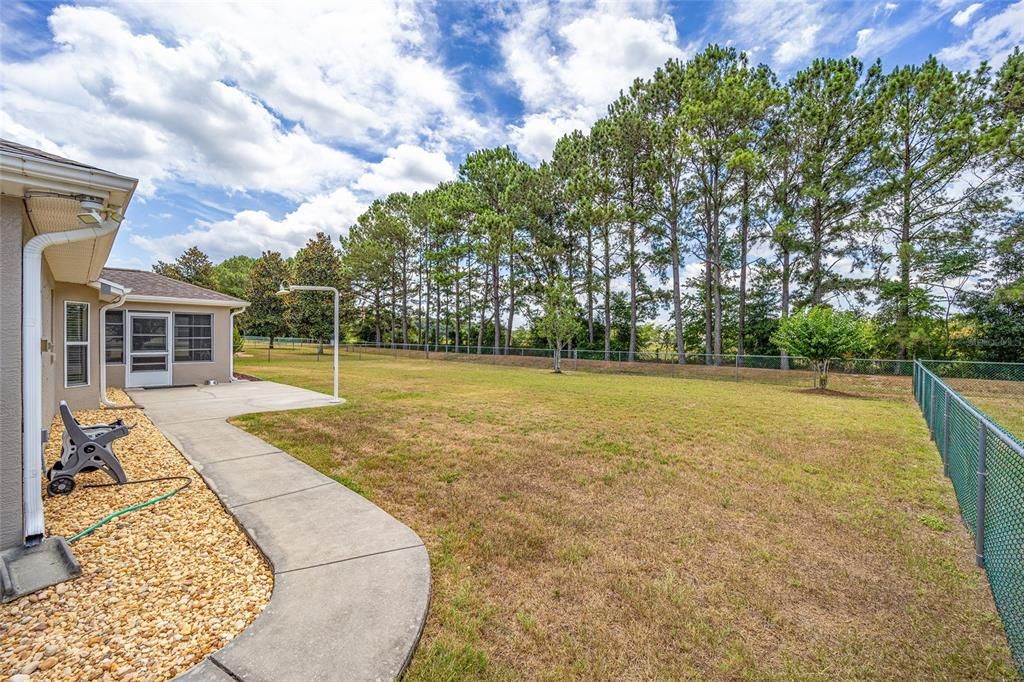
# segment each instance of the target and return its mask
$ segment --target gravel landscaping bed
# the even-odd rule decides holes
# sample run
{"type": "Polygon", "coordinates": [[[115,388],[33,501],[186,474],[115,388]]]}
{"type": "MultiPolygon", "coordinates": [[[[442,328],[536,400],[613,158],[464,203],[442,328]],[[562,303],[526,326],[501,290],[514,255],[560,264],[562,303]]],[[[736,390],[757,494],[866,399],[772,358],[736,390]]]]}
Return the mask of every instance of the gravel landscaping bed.
{"type": "MultiPolygon", "coordinates": [[[[177,494],[154,505],[122,515],[71,545],[84,571],[80,578],[0,606],[0,675],[18,680],[166,680],[184,671],[237,636],[268,604],[273,585],[272,575],[263,558],[183,456],[161,434],[140,409],[76,411],[80,423],[108,422],[120,417],[135,428],[113,446],[130,480],[189,475],[192,485],[177,494]]],[[[88,488],[89,484],[110,483],[105,474],[93,473],[77,477],[78,486],[70,495],[44,499],[48,534],[70,537],[111,513],[171,491],[183,482],[174,480],[114,487],[88,488]]],[[[47,467],[59,457],[62,425],[55,419],[46,451],[47,467]]],[[[108,397],[119,404],[131,403],[126,393],[112,388],[108,397]]]]}

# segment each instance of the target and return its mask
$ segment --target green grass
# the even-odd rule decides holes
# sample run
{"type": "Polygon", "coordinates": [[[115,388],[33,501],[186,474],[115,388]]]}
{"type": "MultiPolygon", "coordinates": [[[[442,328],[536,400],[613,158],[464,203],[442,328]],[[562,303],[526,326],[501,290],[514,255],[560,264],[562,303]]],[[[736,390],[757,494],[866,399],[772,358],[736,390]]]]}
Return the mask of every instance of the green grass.
{"type": "Polygon", "coordinates": [[[966,396],[972,404],[998,423],[1008,432],[1015,436],[1018,441],[1024,442],[1024,392],[1017,394],[1009,394],[1001,396],[983,395],[970,395],[966,396]]]}
{"type": "MultiPolygon", "coordinates": [[[[823,396],[792,387],[663,377],[570,373],[558,377],[545,370],[367,356],[341,358],[343,406],[243,416],[238,423],[374,501],[423,537],[431,557],[434,592],[426,628],[407,680],[697,678],[762,679],[986,679],[1015,677],[1004,634],[936,451],[912,401],[823,396]]],[[[239,372],[329,392],[331,363],[276,350],[269,364],[265,355],[237,361],[239,372]]]]}

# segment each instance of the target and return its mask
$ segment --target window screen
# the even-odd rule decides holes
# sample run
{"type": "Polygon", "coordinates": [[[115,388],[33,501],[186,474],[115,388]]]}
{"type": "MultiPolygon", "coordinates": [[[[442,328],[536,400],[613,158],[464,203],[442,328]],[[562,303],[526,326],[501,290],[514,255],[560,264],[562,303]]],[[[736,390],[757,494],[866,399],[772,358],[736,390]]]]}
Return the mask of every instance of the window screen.
{"type": "Polygon", "coordinates": [[[212,361],[212,314],[174,314],[174,361],[179,362],[212,361]]]}
{"type": "Polygon", "coordinates": [[[122,364],[124,361],[124,312],[120,310],[106,311],[105,330],[106,340],[105,338],[106,363],[111,364],[122,364]]]}
{"type": "Polygon", "coordinates": [[[85,303],[65,302],[65,385],[69,387],[76,386],[88,385],[89,381],[89,305],[85,303]]]}

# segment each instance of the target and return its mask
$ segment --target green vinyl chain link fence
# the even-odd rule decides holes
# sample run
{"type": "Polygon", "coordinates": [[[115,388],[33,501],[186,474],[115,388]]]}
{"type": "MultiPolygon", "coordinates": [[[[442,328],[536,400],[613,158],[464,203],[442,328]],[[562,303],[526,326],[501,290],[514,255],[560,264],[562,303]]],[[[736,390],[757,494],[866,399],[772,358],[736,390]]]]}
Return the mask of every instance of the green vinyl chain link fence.
{"type": "MultiPolygon", "coordinates": [[[[1003,622],[1017,668],[1024,676],[1024,444],[1007,429],[949,384],[965,378],[962,370],[954,371],[945,363],[918,362],[914,366],[913,383],[914,393],[943,461],[945,471],[952,482],[964,522],[974,535],[977,563],[986,570],[994,600],[1003,622]],[[937,373],[948,369],[953,376],[948,380],[937,373]]],[[[965,377],[970,380],[1007,383],[1009,393],[1016,393],[1024,384],[1016,384],[1014,375],[1001,376],[1014,369],[1006,366],[999,376],[965,377]]]]}

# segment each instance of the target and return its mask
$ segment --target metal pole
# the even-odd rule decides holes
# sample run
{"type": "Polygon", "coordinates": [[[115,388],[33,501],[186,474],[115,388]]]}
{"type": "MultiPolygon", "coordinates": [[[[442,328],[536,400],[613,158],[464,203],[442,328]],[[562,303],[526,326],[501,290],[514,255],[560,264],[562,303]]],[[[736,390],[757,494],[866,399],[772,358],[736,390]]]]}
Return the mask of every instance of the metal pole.
{"type": "Polygon", "coordinates": [[[984,546],[985,512],[987,468],[987,424],[979,418],[978,460],[977,483],[976,524],[975,540],[976,544],[976,562],[979,567],[984,567],[984,546]]]}
{"type": "MultiPolygon", "coordinates": [[[[334,297],[334,306],[333,321],[334,325],[333,336],[333,362],[334,366],[333,387],[333,402],[341,402],[339,395],[338,384],[338,345],[340,340],[339,327],[339,304],[340,294],[337,288],[328,286],[298,285],[287,286],[283,281],[281,290],[277,293],[284,295],[291,291],[327,291],[332,293],[334,297]]],[[[318,351],[317,356],[318,362],[320,353],[318,351]]]]}
{"type": "Polygon", "coordinates": [[[928,423],[930,432],[930,436],[933,441],[935,440],[934,415],[934,403],[935,383],[933,378],[929,381],[930,389],[928,393],[928,423]]]}
{"type": "Polygon", "coordinates": [[[949,472],[949,407],[950,399],[948,389],[944,387],[943,396],[943,441],[941,451],[944,467],[944,473],[948,478],[949,472]]]}
{"type": "Polygon", "coordinates": [[[338,353],[339,335],[339,293],[337,289],[334,289],[334,314],[333,318],[334,328],[333,351],[334,374],[333,391],[334,402],[340,402],[339,393],[339,357],[338,353]]]}

